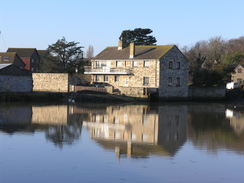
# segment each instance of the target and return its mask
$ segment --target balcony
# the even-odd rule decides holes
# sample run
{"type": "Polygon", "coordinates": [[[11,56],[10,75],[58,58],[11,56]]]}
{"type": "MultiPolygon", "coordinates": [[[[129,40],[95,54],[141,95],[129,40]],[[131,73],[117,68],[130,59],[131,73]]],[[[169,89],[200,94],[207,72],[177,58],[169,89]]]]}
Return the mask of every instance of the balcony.
{"type": "Polygon", "coordinates": [[[109,75],[109,74],[113,75],[114,74],[127,75],[132,73],[130,68],[128,67],[117,67],[113,68],[107,67],[85,67],[85,71],[84,74],[104,74],[109,75]]]}

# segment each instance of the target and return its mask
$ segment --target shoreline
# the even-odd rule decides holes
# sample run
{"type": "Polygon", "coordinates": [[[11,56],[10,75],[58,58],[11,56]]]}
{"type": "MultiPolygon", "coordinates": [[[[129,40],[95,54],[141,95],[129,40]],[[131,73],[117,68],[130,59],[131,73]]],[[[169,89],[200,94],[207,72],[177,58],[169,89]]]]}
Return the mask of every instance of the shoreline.
{"type": "Polygon", "coordinates": [[[182,102],[198,102],[202,103],[211,102],[224,103],[226,104],[231,103],[229,104],[243,105],[244,103],[244,99],[240,98],[223,98],[219,99],[209,98],[208,99],[204,98],[190,98],[182,100],[182,99],[155,100],[151,100],[148,98],[144,98],[132,97],[121,95],[105,93],[97,92],[84,91],[82,92],[71,92],[67,93],[55,92],[5,92],[0,93],[0,102],[10,102],[19,101],[42,102],[63,102],[80,103],[84,102],[99,103],[126,103],[130,102],[135,103],[133,102],[140,103],[153,103],[182,102]]]}

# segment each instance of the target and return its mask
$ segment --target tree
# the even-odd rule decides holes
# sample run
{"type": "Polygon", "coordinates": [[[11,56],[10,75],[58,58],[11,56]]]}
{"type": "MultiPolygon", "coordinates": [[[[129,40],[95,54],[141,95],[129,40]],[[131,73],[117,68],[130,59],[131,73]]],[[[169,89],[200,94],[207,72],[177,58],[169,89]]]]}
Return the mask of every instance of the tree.
{"type": "Polygon", "coordinates": [[[91,64],[91,60],[94,56],[94,50],[92,45],[89,45],[88,50],[87,48],[86,54],[85,61],[87,65],[90,65],[91,64]]]}
{"type": "Polygon", "coordinates": [[[69,42],[67,42],[64,36],[62,39],[60,39],[55,43],[51,45],[49,45],[48,49],[49,55],[50,53],[49,60],[50,58],[49,62],[54,64],[55,65],[52,69],[53,72],[60,72],[71,73],[78,72],[80,68],[84,65],[83,56],[82,46],[78,46],[79,42],[73,42],[75,41],[69,42]]]}
{"type": "Polygon", "coordinates": [[[155,45],[154,43],[158,42],[157,41],[155,37],[150,35],[147,35],[153,32],[151,29],[147,28],[143,29],[141,28],[137,28],[133,30],[126,30],[122,31],[121,35],[120,35],[119,39],[122,40],[123,47],[125,47],[129,46],[130,43],[133,42],[136,44],[134,45],[155,45]]]}

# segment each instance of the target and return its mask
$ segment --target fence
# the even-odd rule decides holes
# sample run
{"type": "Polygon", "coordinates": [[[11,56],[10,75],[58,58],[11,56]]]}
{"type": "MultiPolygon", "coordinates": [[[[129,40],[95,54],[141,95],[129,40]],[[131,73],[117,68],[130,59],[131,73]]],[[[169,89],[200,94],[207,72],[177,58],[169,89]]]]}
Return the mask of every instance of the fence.
{"type": "Polygon", "coordinates": [[[74,91],[89,91],[100,92],[107,93],[107,89],[105,88],[94,87],[80,86],[74,86],[74,91]]]}

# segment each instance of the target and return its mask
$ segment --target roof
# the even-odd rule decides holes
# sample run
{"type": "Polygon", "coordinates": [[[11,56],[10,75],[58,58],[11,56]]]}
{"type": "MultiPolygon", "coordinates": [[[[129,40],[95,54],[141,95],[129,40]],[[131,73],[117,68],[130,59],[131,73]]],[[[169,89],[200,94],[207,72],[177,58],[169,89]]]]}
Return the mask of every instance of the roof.
{"type": "MultiPolygon", "coordinates": [[[[174,47],[174,45],[151,45],[149,46],[135,46],[135,55],[133,59],[159,59],[165,55],[168,51],[174,47]]],[[[129,59],[130,49],[129,45],[128,47],[121,49],[123,50],[118,50],[118,47],[108,47],[106,48],[95,57],[94,58],[93,60],[118,60],[123,59],[121,60],[128,59],[129,59]]]]}
{"type": "Polygon", "coordinates": [[[31,57],[33,53],[33,52],[37,51],[36,52],[38,51],[34,48],[8,48],[7,52],[15,52],[21,57],[31,57]]]}
{"type": "Polygon", "coordinates": [[[4,68],[12,64],[9,64],[11,63],[7,64],[0,64],[0,69],[4,68]]]}
{"type": "Polygon", "coordinates": [[[5,63],[4,59],[6,58],[4,57],[9,57],[9,61],[8,59],[7,63],[11,62],[12,64],[14,60],[16,55],[16,52],[0,52],[0,57],[1,55],[0,59],[0,63],[5,63]]]}
{"type": "Polygon", "coordinates": [[[16,66],[11,64],[11,65],[5,67],[1,69],[0,70],[0,75],[31,75],[31,72],[27,70],[23,69],[20,68],[16,66]]]}
{"type": "Polygon", "coordinates": [[[37,50],[38,53],[40,57],[46,56],[48,53],[48,51],[46,50],[37,50]]]}

